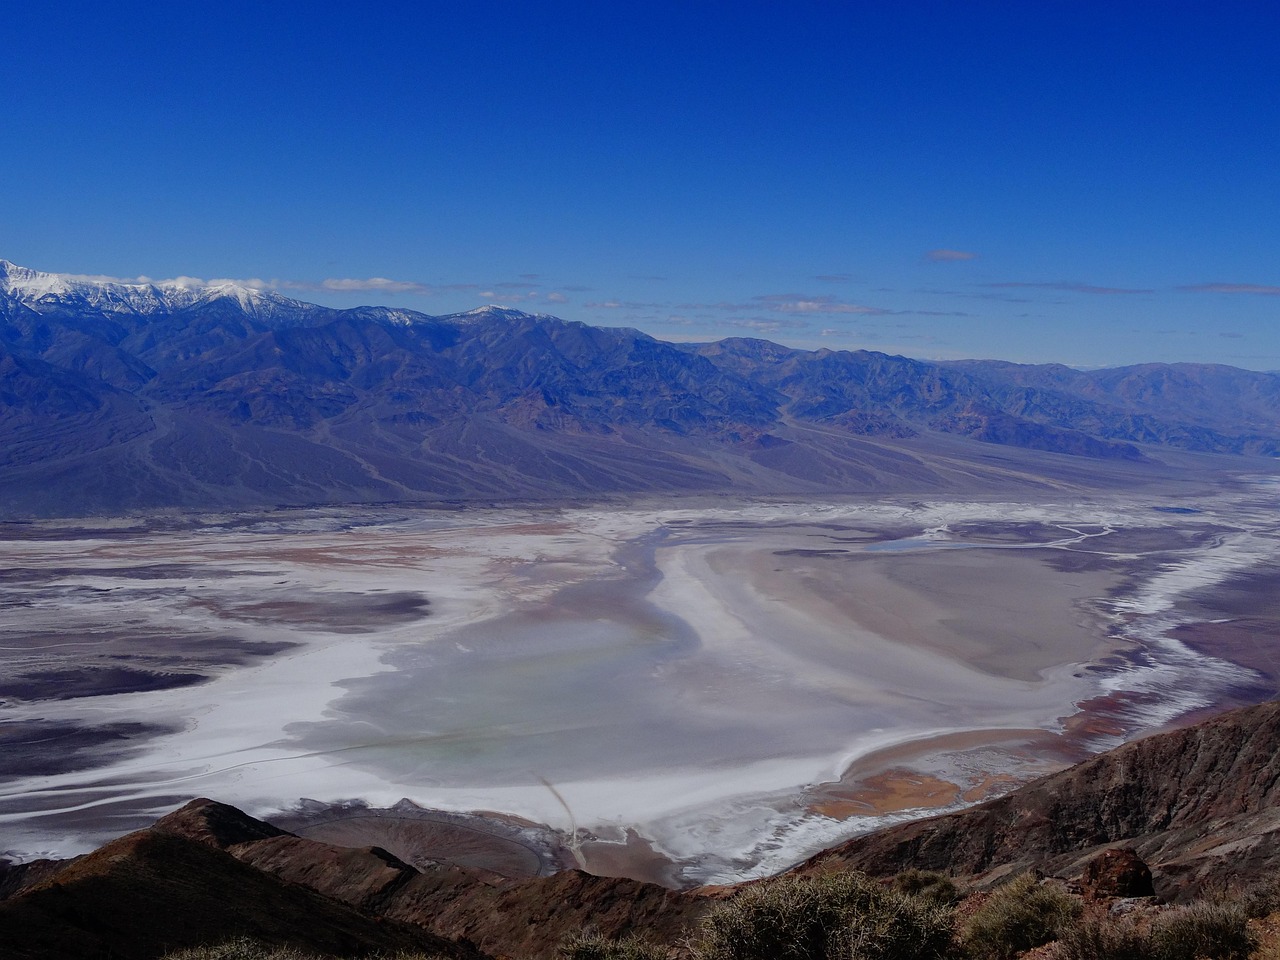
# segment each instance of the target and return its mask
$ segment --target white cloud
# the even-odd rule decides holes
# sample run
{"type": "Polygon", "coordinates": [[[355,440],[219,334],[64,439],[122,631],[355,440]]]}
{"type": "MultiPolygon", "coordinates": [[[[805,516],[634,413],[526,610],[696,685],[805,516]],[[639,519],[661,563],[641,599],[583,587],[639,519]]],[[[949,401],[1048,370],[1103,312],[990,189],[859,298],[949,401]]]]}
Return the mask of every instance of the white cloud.
{"type": "Polygon", "coordinates": [[[1025,282],[1007,281],[984,284],[990,288],[1031,288],[1099,295],[1121,295],[1150,294],[1155,291],[1148,289],[1107,287],[1075,282],[1025,282]]]}
{"type": "Polygon", "coordinates": [[[809,321],[786,317],[780,318],[758,317],[749,317],[745,318],[737,318],[725,321],[728,326],[744,328],[763,333],[775,333],[783,329],[803,329],[809,327],[809,321]]]}
{"type": "Polygon", "coordinates": [[[890,312],[885,309],[842,301],[830,296],[812,296],[801,294],[776,294],[758,296],[753,299],[766,305],[768,309],[786,313],[854,314],[855,315],[884,315],[890,312]]]}
{"type": "Polygon", "coordinates": [[[372,277],[367,279],[344,278],[328,278],[320,282],[318,289],[334,292],[362,292],[371,291],[393,293],[410,293],[426,295],[432,293],[432,288],[428,285],[416,282],[395,280],[382,277],[372,277]]]}
{"type": "MultiPolygon", "coordinates": [[[[260,291],[279,289],[283,284],[277,280],[265,280],[258,278],[239,279],[229,278],[219,278],[208,280],[208,286],[220,286],[228,284],[260,291]]],[[[185,281],[191,278],[181,278],[185,281]]]]}
{"type": "Polygon", "coordinates": [[[158,279],[143,275],[132,278],[124,278],[102,275],[60,274],[70,281],[100,284],[114,284],[131,286],[146,285],[177,287],[189,289],[230,284],[254,290],[275,290],[289,285],[288,281],[268,280],[257,278],[240,279],[234,278],[216,278],[208,280],[184,275],[172,278],[158,279]]]}
{"type": "Polygon", "coordinates": [[[943,248],[927,251],[924,258],[933,262],[959,262],[973,260],[978,258],[978,254],[974,252],[943,248]]]}
{"type": "Polygon", "coordinates": [[[537,291],[530,291],[523,293],[510,292],[506,290],[499,291],[499,287],[480,291],[479,297],[489,300],[509,304],[523,303],[540,300],[541,294],[537,291]]]}
{"type": "Polygon", "coordinates": [[[1240,293],[1256,295],[1280,296],[1280,286],[1261,284],[1233,283],[1207,283],[1178,288],[1185,291],[1236,294],[1240,293]]]}

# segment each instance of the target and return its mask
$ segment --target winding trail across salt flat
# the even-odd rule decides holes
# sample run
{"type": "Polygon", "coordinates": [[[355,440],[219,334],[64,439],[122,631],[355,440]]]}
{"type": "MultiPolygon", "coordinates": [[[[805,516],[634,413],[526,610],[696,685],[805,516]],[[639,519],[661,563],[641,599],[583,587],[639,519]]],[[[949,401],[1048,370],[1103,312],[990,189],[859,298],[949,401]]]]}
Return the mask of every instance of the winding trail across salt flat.
{"type": "Polygon", "coordinates": [[[1273,570],[1279,553],[1272,486],[1264,484],[1180,503],[1177,514],[1121,497],[1077,502],[778,502],[447,513],[294,514],[251,522],[234,517],[180,530],[29,528],[0,546],[0,736],[17,748],[0,767],[0,824],[10,856],[68,855],[163,812],[185,797],[208,794],[265,815],[308,798],[388,806],[403,798],[438,809],[499,811],[620,843],[631,829],[696,880],[721,880],[772,871],[841,836],[908,813],[912,796],[885,782],[904,769],[968,797],[1198,708],[1262,686],[1259,673],[1191,650],[1166,634],[1198,616],[1187,599],[1228,579],[1273,570]],[[1081,716],[1106,713],[1106,725],[1080,725],[1081,716]]]}

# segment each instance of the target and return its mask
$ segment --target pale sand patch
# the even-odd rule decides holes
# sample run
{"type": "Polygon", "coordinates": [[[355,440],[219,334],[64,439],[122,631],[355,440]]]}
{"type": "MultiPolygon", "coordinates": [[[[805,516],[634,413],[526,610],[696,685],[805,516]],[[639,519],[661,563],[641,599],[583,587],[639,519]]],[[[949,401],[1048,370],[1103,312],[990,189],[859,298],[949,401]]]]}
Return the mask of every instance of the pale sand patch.
{"type": "Polygon", "coordinates": [[[624,877],[678,889],[682,884],[678,866],[633,828],[627,828],[621,841],[590,839],[580,844],[579,850],[586,872],[602,877],[624,877]]]}
{"type": "Polygon", "coordinates": [[[920,773],[904,768],[896,768],[862,781],[860,791],[843,800],[833,799],[813,804],[810,808],[813,812],[837,819],[845,819],[861,815],[880,815],[904,811],[945,807],[955,804],[963,796],[960,787],[933,775],[920,773]]]}
{"type": "Polygon", "coordinates": [[[855,551],[779,557],[773,552],[756,549],[717,549],[710,566],[721,577],[745,580],[763,598],[801,609],[834,625],[851,624],[897,645],[906,644],[937,652],[1001,677],[1036,682],[1043,670],[1064,664],[1092,662],[1115,646],[1106,635],[1106,618],[1094,605],[1117,587],[1122,578],[1114,571],[1061,571],[1051,566],[1053,550],[963,548],[898,552],[855,551]]]}
{"type": "Polygon", "coordinates": [[[1012,730],[969,730],[901,743],[866,753],[854,760],[837,779],[808,789],[808,810],[841,819],[913,810],[925,812],[985,800],[1034,775],[1042,775],[1067,766],[1072,760],[1056,735],[1040,729],[1012,730]]]}
{"type": "MultiPolygon", "coordinates": [[[[907,721],[902,740],[941,727],[964,728],[972,711],[992,711],[1011,727],[1054,725],[1073,701],[1091,688],[1068,669],[1080,651],[1099,652],[1109,649],[1104,638],[1082,626],[1076,643],[1064,650],[1052,650],[1016,630],[988,642],[983,652],[998,663],[1004,654],[1037,668],[1035,672],[978,670],[961,655],[973,648],[972,631],[959,607],[944,607],[923,588],[904,589],[878,568],[881,562],[778,557],[768,539],[751,545],[691,544],[664,549],[658,559],[664,578],[649,596],[663,609],[679,613],[696,630],[709,665],[731,679],[748,674],[787,688],[801,687],[843,698],[855,707],[890,706],[902,710],[907,721]],[[1036,647],[1030,654],[1019,651],[1021,643],[1036,647]],[[853,585],[844,582],[845,571],[853,571],[853,585]]],[[[1034,596],[1041,609],[1057,602],[1071,611],[1071,598],[1052,597],[1047,576],[1034,596]]],[[[1014,577],[1015,561],[995,556],[986,568],[1014,577]]],[[[947,566],[935,568],[945,594],[947,566]]]]}

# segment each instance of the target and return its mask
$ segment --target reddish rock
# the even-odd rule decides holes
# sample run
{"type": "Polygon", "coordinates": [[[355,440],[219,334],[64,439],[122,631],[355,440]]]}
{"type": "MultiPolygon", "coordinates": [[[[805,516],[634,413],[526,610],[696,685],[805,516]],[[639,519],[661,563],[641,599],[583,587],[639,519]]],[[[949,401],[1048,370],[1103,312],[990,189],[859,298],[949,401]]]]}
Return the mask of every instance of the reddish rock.
{"type": "Polygon", "coordinates": [[[1155,896],[1151,871],[1148,866],[1132,848],[1124,847],[1106,850],[1087,863],[1080,880],[1086,895],[1096,898],[1101,897],[1130,898],[1155,896]]]}

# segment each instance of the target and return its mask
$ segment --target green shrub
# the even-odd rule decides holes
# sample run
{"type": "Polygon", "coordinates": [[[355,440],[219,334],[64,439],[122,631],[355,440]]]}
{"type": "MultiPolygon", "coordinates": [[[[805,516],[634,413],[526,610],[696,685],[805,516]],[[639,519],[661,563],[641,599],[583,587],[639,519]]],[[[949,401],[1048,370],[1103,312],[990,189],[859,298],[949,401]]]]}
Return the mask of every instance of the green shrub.
{"type": "Polygon", "coordinates": [[[584,933],[572,937],[563,942],[559,948],[560,955],[568,960],[666,960],[667,954],[666,949],[633,936],[618,940],[611,940],[594,933],[584,933]]]}
{"type": "Polygon", "coordinates": [[[941,906],[954,906],[962,897],[961,890],[951,878],[939,872],[911,869],[898,873],[892,880],[893,889],[903,894],[917,897],[941,906]]]}
{"type": "Polygon", "coordinates": [[[696,952],[700,960],[931,960],[942,955],[951,941],[951,911],[886,888],[861,874],[849,873],[813,878],[785,877],[751,886],[730,900],[718,905],[705,917],[696,952]]]}
{"type": "Polygon", "coordinates": [[[1081,902],[1055,886],[1038,883],[1031,874],[1023,874],[996,890],[991,896],[968,920],[962,933],[962,943],[969,955],[982,960],[1010,960],[1017,954],[1057,939],[1081,913],[1081,902]]]}
{"type": "Polygon", "coordinates": [[[1164,912],[1153,921],[1151,935],[1154,960],[1245,960],[1258,944],[1248,928],[1248,911],[1242,903],[1219,900],[1206,900],[1164,912]]]}

